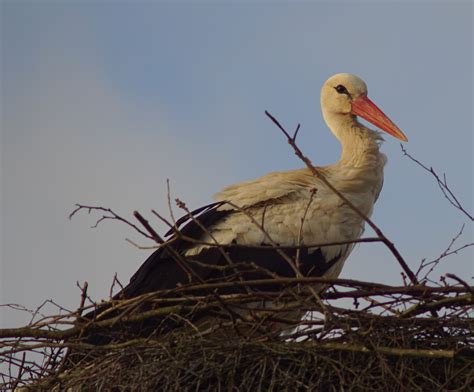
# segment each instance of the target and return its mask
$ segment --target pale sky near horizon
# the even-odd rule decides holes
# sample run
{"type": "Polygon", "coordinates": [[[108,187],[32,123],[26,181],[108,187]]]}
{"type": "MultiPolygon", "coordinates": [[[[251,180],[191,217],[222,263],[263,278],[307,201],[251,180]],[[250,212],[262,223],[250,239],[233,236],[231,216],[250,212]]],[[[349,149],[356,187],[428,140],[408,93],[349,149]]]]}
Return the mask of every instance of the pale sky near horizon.
{"type": "MultiPolygon", "coordinates": [[[[319,107],[319,90],[325,79],[337,72],[351,72],[363,78],[369,87],[369,96],[408,136],[407,150],[427,165],[446,175],[450,185],[467,210],[473,211],[473,5],[471,1],[420,2],[309,2],[296,4],[264,2],[210,2],[0,1],[1,6],[1,224],[0,303],[17,303],[33,309],[48,298],[70,309],[79,305],[80,292],[75,283],[89,281],[89,294],[95,299],[106,298],[115,272],[125,284],[151,251],[138,250],[123,240],[128,237],[147,244],[128,228],[117,222],[105,222],[95,229],[90,228],[98,216],[82,214],[70,221],[68,217],[76,202],[110,207],[129,218],[135,208],[150,217],[151,208],[168,215],[166,181],[169,177],[173,196],[182,198],[192,209],[210,201],[223,186],[274,171],[302,167],[282,136],[264,115],[266,109],[291,129],[302,123],[298,144],[317,166],[336,162],[341,148],[323,122],[319,107]]],[[[375,208],[374,219],[414,269],[422,258],[436,258],[465,223],[459,246],[473,241],[472,223],[445,200],[432,177],[402,155],[399,141],[387,136],[382,150],[388,155],[384,188],[375,208]]],[[[350,256],[341,276],[400,285],[400,267],[382,244],[362,244],[350,256]]],[[[472,247],[444,260],[439,273],[453,272],[471,280],[474,255],[472,247]]],[[[0,326],[18,325],[26,320],[25,315],[0,309],[0,326]]]]}

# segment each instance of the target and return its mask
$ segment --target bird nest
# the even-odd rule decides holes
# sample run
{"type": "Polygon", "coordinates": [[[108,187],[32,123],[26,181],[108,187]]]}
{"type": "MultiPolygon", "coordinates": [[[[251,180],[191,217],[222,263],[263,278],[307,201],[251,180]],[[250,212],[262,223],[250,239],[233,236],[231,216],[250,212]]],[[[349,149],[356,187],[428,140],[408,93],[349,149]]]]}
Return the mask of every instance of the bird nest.
{"type": "Polygon", "coordinates": [[[275,279],[247,282],[248,294],[220,295],[218,289],[229,282],[194,285],[149,294],[130,300],[115,300],[107,304],[109,317],[80,317],[85,305],[77,311],[47,317],[31,323],[28,327],[0,331],[4,362],[9,364],[8,372],[4,372],[2,390],[22,387],[26,390],[75,390],[79,391],[112,390],[121,391],[254,390],[365,390],[369,391],[434,390],[471,390],[474,386],[474,327],[472,318],[473,288],[454,276],[442,285],[406,285],[398,287],[343,279],[305,278],[276,279],[281,288],[279,292],[264,290],[267,285],[275,286],[275,279]],[[316,282],[329,288],[322,295],[311,290],[316,282]],[[101,345],[90,344],[91,336],[101,336],[101,345]],[[295,322],[295,312],[308,312],[302,320],[295,322]],[[272,308],[262,308],[259,304],[272,302],[272,308]],[[192,293],[205,290],[209,294],[196,296],[192,293]]]}
{"type": "MultiPolygon", "coordinates": [[[[382,242],[404,271],[403,285],[391,286],[370,282],[312,277],[278,277],[250,281],[226,280],[194,283],[149,293],[130,299],[116,299],[98,305],[88,298],[86,283],[82,288],[81,304],[76,311],[67,311],[59,306],[55,315],[38,308],[30,324],[24,328],[0,329],[0,346],[3,363],[0,367],[0,389],[37,390],[104,391],[221,391],[282,391],[307,390],[330,391],[353,390],[376,391],[474,391],[474,323],[473,316],[474,288],[457,276],[448,274],[435,281],[429,276],[443,258],[474,245],[470,243],[455,248],[454,244],[462,233],[462,229],[440,256],[432,261],[422,260],[417,272],[413,273],[394,245],[370,219],[363,214],[316,170],[295,144],[299,126],[292,137],[271,114],[266,113],[284,134],[297,155],[317,178],[336,194],[374,230],[376,236],[349,242],[382,242]]],[[[145,231],[107,208],[79,206],[72,215],[82,209],[105,213],[96,223],[109,219],[119,220],[158,244],[166,245],[141,215],[134,213],[145,231]]],[[[474,219],[462,206],[447,185],[446,179],[403,152],[435,177],[439,187],[449,202],[470,220],[474,219]]],[[[182,202],[179,206],[192,216],[182,202]]]]}

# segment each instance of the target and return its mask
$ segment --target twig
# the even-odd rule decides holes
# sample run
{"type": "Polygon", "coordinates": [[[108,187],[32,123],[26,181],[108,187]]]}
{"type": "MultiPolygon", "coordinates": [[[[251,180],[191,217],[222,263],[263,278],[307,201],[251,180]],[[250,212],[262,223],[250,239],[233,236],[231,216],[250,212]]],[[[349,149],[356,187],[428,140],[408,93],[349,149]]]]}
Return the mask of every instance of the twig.
{"type": "Polygon", "coordinates": [[[20,382],[22,378],[23,373],[25,369],[24,367],[25,365],[26,353],[24,352],[22,356],[22,359],[19,367],[18,368],[18,373],[17,377],[12,386],[12,390],[15,391],[20,382]]]}
{"type": "Polygon", "coordinates": [[[146,219],[141,216],[138,211],[134,211],[134,215],[150,234],[151,238],[155,240],[159,244],[165,247],[166,250],[169,251],[173,258],[182,269],[188,276],[188,280],[192,282],[192,277],[196,278],[197,280],[202,282],[202,280],[196,272],[191,268],[187,265],[186,261],[173,247],[166,244],[165,242],[156,232],[150,225],[146,219]]]}
{"type": "Polygon", "coordinates": [[[79,283],[80,282],[76,282],[76,285],[80,288],[81,292],[81,298],[79,306],[76,312],[77,312],[77,316],[79,319],[81,315],[84,308],[85,302],[88,297],[87,295],[88,283],[89,282],[85,281],[83,286],[81,287],[79,283]]]}
{"type": "Polygon", "coordinates": [[[406,156],[426,171],[430,173],[436,180],[438,185],[444,196],[449,202],[452,205],[460,211],[472,221],[474,221],[474,217],[467,211],[459,201],[455,195],[451,190],[447,183],[446,175],[444,173],[442,180],[432,167],[429,168],[418,160],[410,155],[401,143],[401,148],[405,156],[406,156]]]}
{"type": "Polygon", "coordinates": [[[441,308],[457,305],[469,306],[474,304],[474,297],[470,294],[448,298],[444,298],[437,301],[428,302],[424,303],[417,303],[417,304],[401,314],[401,317],[412,317],[429,311],[443,309],[441,308]]]}
{"type": "Polygon", "coordinates": [[[452,250],[453,246],[460,237],[462,235],[465,225],[463,224],[460,229],[458,233],[453,237],[448,245],[444,251],[435,259],[428,262],[426,259],[422,259],[415,276],[419,276],[422,271],[429,266],[431,266],[429,270],[426,272],[421,280],[423,282],[429,280],[428,277],[443,259],[453,254],[456,254],[462,250],[472,246],[474,246],[474,243],[468,243],[461,246],[457,248],[452,250]]]}
{"type": "Polygon", "coordinates": [[[107,220],[116,220],[121,221],[125,223],[134,229],[140,234],[146,238],[153,239],[153,237],[128,220],[119,215],[115,213],[112,209],[98,206],[89,206],[80,204],[76,204],[76,208],[70,214],[68,219],[72,219],[79,211],[84,210],[88,210],[89,215],[93,211],[102,211],[107,213],[111,215],[104,215],[96,221],[92,228],[96,228],[102,221],[107,220]]]}
{"type": "Polygon", "coordinates": [[[264,112],[272,121],[284,134],[287,138],[288,142],[293,149],[295,153],[306,165],[313,175],[323,182],[333,192],[371,227],[382,241],[386,245],[397,260],[413,284],[418,284],[418,280],[405,261],[393,243],[386,237],[378,226],[368,217],[363,213],[339,191],[315,168],[310,160],[304,155],[296,144],[294,139],[289,134],[282,126],[275,117],[274,117],[267,111],[264,112]]]}
{"type": "Polygon", "coordinates": [[[469,291],[472,293],[474,293],[474,287],[470,286],[469,286],[467,282],[456,275],[451,273],[447,273],[446,276],[450,278],[455,280],[461,284],[469,291]]]}

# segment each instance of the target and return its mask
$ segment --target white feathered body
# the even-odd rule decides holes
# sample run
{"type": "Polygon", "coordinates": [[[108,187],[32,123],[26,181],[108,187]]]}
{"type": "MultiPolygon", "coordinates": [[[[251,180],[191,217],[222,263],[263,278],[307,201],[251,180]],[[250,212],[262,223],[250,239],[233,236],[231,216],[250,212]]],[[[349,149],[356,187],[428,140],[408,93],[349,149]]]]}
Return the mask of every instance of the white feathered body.
{"type": "MultiPolygon", "coordinates": [[[[327,188],[308,168],[290,171],[270,173],[260,178],[227,187],[215,196],[218,201],[229,201],[219,209],[232,209],[232,213],[208,228],[209,234],[202,238],[204,242],[226,244],[234,243],[251,246],[277,244],[281,246],[293,246],[331,243],[358,239],[364,231],[364,222],[359,215],[343,202],[332,190],[327,188]]],[[[359,150],[343,156],[336,164],[316,169],[337,189],[341,192],[366,216],[370,216],[383,184],[383,168],[386,162],[386,156],[379,152],[380,135],[374,131],[366,129],[355,134],[359,140],[361,133],[366,137],[359,144],[359,150]],[[351,159],[344,158],[349,155],[351,159]]],[[[344,262],[352,249],[352,244],[322,247],[321,251],[326,260],[331,260],[339,255],[337,263],[326,273],[326,277],[337,277],[342,269],[344,262]]],[[[202,251],[203,245],[190,248],[185,254],[192,255],[202,251]]]]}

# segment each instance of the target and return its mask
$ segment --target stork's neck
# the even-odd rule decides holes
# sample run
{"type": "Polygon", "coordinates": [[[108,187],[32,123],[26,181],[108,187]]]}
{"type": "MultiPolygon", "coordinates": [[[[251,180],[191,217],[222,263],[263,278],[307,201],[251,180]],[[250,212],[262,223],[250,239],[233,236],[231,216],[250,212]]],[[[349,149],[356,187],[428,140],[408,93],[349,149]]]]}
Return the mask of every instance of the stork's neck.
{"type": "Polygon", "coordinates": [[[385,162],[384,156],[379,152],[379,147],[383,139],[379,132],[370,129],[358,122],[355,116],[345,114],[323,113],[325,119],[329,127],[336,137],[340,142],[342,146],[342,153],[338,164],[355,168],[361,167],[368,168],[367,166],[383,166],[385,162]]]}
{"type": "Polygon", "coordinates": [[[342,152],[340,160],[335,164],[328,167],[330,176],[329,181],[342,192],[348,196],[357,207],[368,216],[371,215],[373,204],[377,199],[383,184],[383,169],[386,162],[386,156],[380,152],[379,147],[383,139],[379,132],[371,130],[359,123],[355,117],[350,115],[325,115],[324,117],[328,125],[340,142],[342,146],[342,152]],[[365,194],[362,198],[355,195],[365,194]],[[372,195],[372,197],[367,198],[367,195],[372,195]]]}

